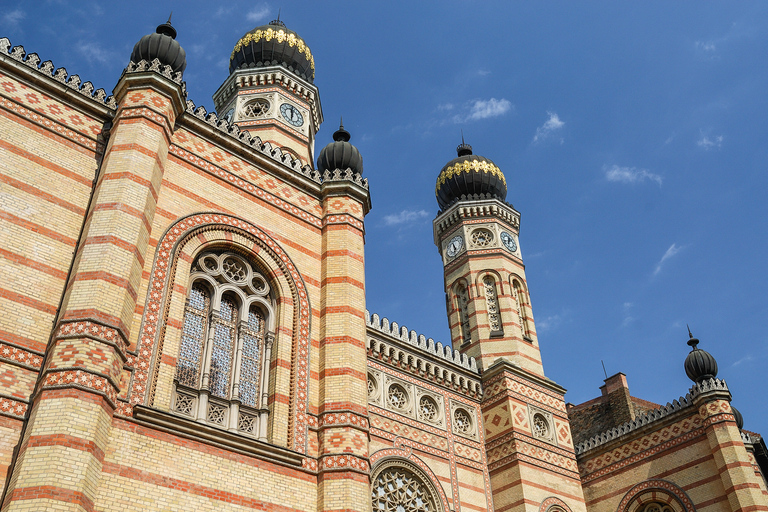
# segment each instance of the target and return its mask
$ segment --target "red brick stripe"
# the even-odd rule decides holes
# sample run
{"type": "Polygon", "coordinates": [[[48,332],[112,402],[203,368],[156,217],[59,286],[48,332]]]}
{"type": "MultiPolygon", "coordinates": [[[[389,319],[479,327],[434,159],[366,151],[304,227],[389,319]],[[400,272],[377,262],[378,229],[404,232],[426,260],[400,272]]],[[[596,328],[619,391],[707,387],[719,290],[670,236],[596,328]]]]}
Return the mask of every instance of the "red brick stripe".
{"type": "Polygon", "coordinates": [[[73,212],[81,216],[85,215],[85,209],[79,206],[64,200],[58,197],[48,193],[38,188],[4,174],[0,174],[0,182],[4,183],[19,190],[26,192],[44,200],[73,212]]]}
{"type": "Polygon", "coordinates": [[[34,351],[39,355],[43,354],[46,347],[46,343],[30,338],[21,337],[16,334],[1,330],[0,331],[0,341],[4,341],[16,345],[16,346],[34,351]]]}
{"type": "Polygon", "coordinates": [[[7,212],[0,210],[0,220],[4,220],[21,227],[40,234],[44,236],[72,246],[76,243],[75,239],[66,236],[33,222],[28,221],[7,212]]]}
{"type": "Polygon", "coordinates": [[[92,455],[100,462],[104,462],[104,452],[92,441],[65,434],[53,434],[51,435],[30,436],[27,443],[27,448],[54,446],[61,446],[86,452],[92,455]]]}
{"type": "Polygon", "coordinates": [[[105,462],[102,468],[102,472],[113,474],[125,478],[198,496],[213,500],[229,503],[234,505],[263,510],[290,511],[294,509],[210,487],[186,481],[152,473],[135,468],[109,462],[105,462]]]}
{"type": "Polygon", "coordinates": [[[320,346],[339,343],[344,343],[359,347],[364,347],[364,341],[352,337],[346,336],[328,336],[330,337],[325,337],[320,340],[320,346]]]}
{"type": "Polygon", "coordinates": [[[156,203],[158,199],[158,193],[150,181],[131,172],[111,172],[104,175],[101,181],[119,180],[123,179],[131,181],[137,184],[148,188],[156,203]]]}
{"type": "Polygon", "coordinates": [[[143,268],[145,258],[139,251],[135,244],[126,241],[112,235],[102,235],[100,236],[94,236],[88,237],[84,242],[82,246],[94,244],[110,244],[132,253],[137,259],[143,268]]]}
{"type": "Polygon", "coordinates": [[[85,510],[90,512],[94,510],[94,505],[93,501],[80,491],[76,491],[54,486],[35,486],[30,487],[14,489],[6,499],[6,504],[14,501],[47,499],[69,503],[74,503],[80,506],[85,510]]]}
{"type": "Polygon", "coordinates": [[[327,314],[344,314],[342,313],[350,314],[356,317],[360,318],[364,318],[364,312],[356,308],[349,306],[329,306],[320,310],[320,316],[324,316],[327,314]]]}
{"type": "Polygon", "coordinates": [[[89,272],[78,272],[72,281],[104,281],[109,283],[126,289],[131,297],[135,301],[137,297],[137,292],[128,280],[104,271],[93,271],[89,272]]]}
{"type": "MultiPolygon", "coordinates": [[[[92,180],[84,176],[75,173],[67,169],[42,158],[19,147],[13,145],[3,140],[0,140],[0,148],[8,151],[28,160],[36,163],[44,167],[49,170],[73,180],[90,188],[92,185],[92,180]]],[[[93,152],[89,151],[89,155],[92,156],[93,152]]]]}
{"type": "Polygon", "coordinates": [[[6,259],[27,267],[35,269],[60,279],[65,279],[67,274],[65,271],[56,268],[48,265],[25,257],[7,250],[0,248],[0,255],[6,259]]]}
{"type": "Polygon", "coordinates": [[[361,262],[365,261],[363,255],[354,252],[346,249],[340,250],[328,250],[322,253],[322,258],[339,257],[349,257],[361,262]]]}
{"type": "Polygon", "coordinates": [[[320,372],[320,378],[335,376],[344,376],[346,375],[365,380],[367,377],[365,373],[349,368],[343,367],[341,368],[326,368],[320,372]]]}
{"type": "Polygon", "coordinates": [[[321,281],[321,286],[325,286],[328,284],[349,284],[362,290],[366,289],[364,283],[347,276],[340,276],[338,277],[327,277],[321,281]]]}
{"type": "Polygon", "coordinates": [[[147,232],[151,232],[151,226],[143,211],[123,203],[115,202],[110,203],[102,203],[95,206],[92,212],[101,211],[120,211],[140,219],[143,223],[147,230],[147,232]]]}
{"type": "Polygon", "coordinates": [[[5,298],[13,302],[27,306],[52,315],[56,313],[57,307],[32,298],[26,295],[17,293],[7,289],[0,288],[0,297],[5,298]]]}

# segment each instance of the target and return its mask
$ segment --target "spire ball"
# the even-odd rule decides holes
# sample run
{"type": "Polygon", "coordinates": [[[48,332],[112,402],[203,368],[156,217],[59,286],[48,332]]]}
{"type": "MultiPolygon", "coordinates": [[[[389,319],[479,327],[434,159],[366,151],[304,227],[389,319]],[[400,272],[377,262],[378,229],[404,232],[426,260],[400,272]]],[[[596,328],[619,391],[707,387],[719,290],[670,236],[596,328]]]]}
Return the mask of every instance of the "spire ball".
{"type": "Polygon", "coordinates": [[[137,63],[143,60],[151,62],[155,59],[159,60],[162,65],[170,66],[174,72],[183,72],[186,67],[186,55],[184,50],[181,46],[175,39],[177,35],[177,31],[171,24],[171,18],[170,15],[167,22],[157,26],[155,33],[143,36],[135,45],[132,51],[130,59],[132,62],[137,63]]]}
{"type": "Polygon", "coordinates": [[[317,163],[318,170],[322,172],[327,171],[332,171],[336,169],[351,169],[353,173],[362,174],[363,170],[363,161],[358,149],[349,142],[351,135],[343,126],[343,117],[340,122],[340,127],[333,135],[333,142],[325,146],[320,152],[317,163]]]}
{"type": "Polygon", "coordinates": [[[450,161],[443,167],[438,176],[435,191],[437,201],[441,211],[446,210],[451,204],[462,199],[498,199],[502,201],[506,200],[507,190],[506,180],[503,173],[492,161],[484,157],[473,154],[472,147],[465,142],[462,133],[462,142],[457,148],[457,157],[450,161]]]}
{"type": "Polygon", "coordinates": [[[686,358],[684,364],[684,368],[687,376],[694,382],[699,383],[717,376],[718,368],[715,358],[709,353],[696,347],[700,341],[692,336],[689,328],[689,339],[687,344],[692,347],[691,351],[686,358]]]}

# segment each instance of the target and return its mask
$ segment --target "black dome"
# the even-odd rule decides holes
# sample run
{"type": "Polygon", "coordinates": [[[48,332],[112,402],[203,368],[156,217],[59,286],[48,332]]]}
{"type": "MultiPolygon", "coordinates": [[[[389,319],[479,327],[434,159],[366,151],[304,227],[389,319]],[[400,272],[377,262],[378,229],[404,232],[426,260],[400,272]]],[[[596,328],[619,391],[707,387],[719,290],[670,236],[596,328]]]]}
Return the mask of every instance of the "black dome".
{"type": "Polygon", "coordinates": [[[175,29],[171,26],[170,17],[167,23],[158,26],[155,33],[143,36],[134,46],[131,56],[131,61],[137,63],[142,60],[150,62],[157,58],[161,64],[171,66],[174,72],[184,72],[186,65],[186,58],[185,51],[175,39],[177,34],[175,29]]]}
{"type": "Polygon", "coordinates": [[[362,174],[363,170],[363,160],[357,148],[349,142],[351,136],[344,128],[341,122],[340,127],[333,135],[334,142],[327,145],[320,152],[317,163],[318,169],[321,172],[328,170],[351,168],[354,173],[362,174]]]}
{"type": "Polygon", "coordinates": [[[314,79],[314,60],[309,48],[303,40],[294,32],[286,28],[283,22],[276,20],[267,25],[258,27],[248,32],[237,42],[231,55],[229,69],[231,73],[242,67],[265,67],[275,65],[283,65],[301,77],[312,83],[314,79]]]}
{"type": "Polygon", "coordinates": [[[718,367],[715,359],[712,355],[705,351],[697,348],[699,341],[689,332],[690,338],[687,343],[693,348],[685,360],[684,367],[687,375],[691,380],[698,383],[711,378],[716,378],[718,371],[718,367]]]}
{"type": "Polygon", "coordinates": [[[438,175],[435,192],[440,209],[443,210],[461,196],[484,194],[504,201],[507,193],[505,177],[499,168],[490,160],[484,157],[472,154],[472,148],[462,140],[462,144],[457,147],[458,156],[446,164],[438,175]]]}
{"type": "Polygon", "coordinates": [[[732,414],[734,415],[737,426],[740,430],[743,429],[744,422],[742,414],[736,408],[731,405],[732,414]]]}

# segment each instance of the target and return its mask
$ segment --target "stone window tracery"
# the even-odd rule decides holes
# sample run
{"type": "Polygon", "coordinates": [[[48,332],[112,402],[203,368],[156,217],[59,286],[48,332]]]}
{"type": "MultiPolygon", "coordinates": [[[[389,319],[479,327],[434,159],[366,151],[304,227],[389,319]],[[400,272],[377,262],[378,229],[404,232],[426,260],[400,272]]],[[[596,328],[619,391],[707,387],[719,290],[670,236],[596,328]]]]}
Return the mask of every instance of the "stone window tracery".
{"type": "Polygon", "coordinates": [[[382,470],[377,470],[372,479],[371,498],[372,512],[441,512],[441,508],[433,490],[426,482],[423,477],[403,464],[385,466],[382,470]]]}
{"type": "Polygon", "coordinates": [[[471,235],[471,240],[473,245],[477,247],[486,247],[490,246],[494,239],[493,235],[490,230],[480,228],[473,231],[471,235]]]}
{"type": "Polygon", "coordinates": [[[459,313],[459,317],[461,325],[461,343],[471,343],[469,315],[468,307],[469,305],[469,296],[467,287],[462,283],[460,283],[457,288],[457,304],[459,313]]]}
{"type": "Polygon", "coordinates": [[[674,509],[667,504],[663,503],[656,502],[652,502],[645,505],[639,512],[674,512],[674,509]]]}
{"type": "Polygon", "coordinates": [[[501,319],[499,313],[499,306],[495,280],[492,276],[489,275],[483,278],[483,284],[486,301],[488,320],[491,333],[497,333],[502,330],[501,319]]]}
{"type": "Polygon", "coordinates": [[[249,118],[258,118],[267,116],[269,112],[270,107],[270,103],[267,99],[259,98],[255,100],[246,104],[243,108],[243,116],[249,118]]]}
{"type": "Polygon", "coordinates": [[[408,402],[408,397],[407,393],[403,387],[397,384],[392,384],[389,388],[387,395],[387,400],[390,406],[395,409],[400,410],[405,410],[408,402]]]}
{"type": "Polygon", "coordinates": [[[538,437],[548,439],[551,437],[551,433],[549,424],[546,419],[542,414],[536,413],[533,418],[533,432],[535,437],[538,437]]]}
{"type": "Polygon", "coordinates": [[[457,408],[453,414],[453,421],[455,430],[460,433],[466,435],[471,435],[473,430],[472,426],[472,422],[470,417],[468,413],[463,409],[457,408]]]}
{"type": "Polygon", "coordinates": [[[516,280],[513,280],[513,292],[517,309],[519,322],[521,329],[522,337],[530,339],[530,334],[529,325],[527,319],[527,310],[526,312],[527,305],[525,293],[520,282],[516,280]]]}
{"type": "Polygon", "coordinates": [[[268,330],[268,319],[273,314],[269,286],[265,278],[244,258],[230,252],[206,252],[196,259],[190,275],[190,291],[186,305],[175,378],[175,393],[172,408],[175,412],[193,417],[197,421],[265,439],[268,415],[268,396],[266,390],[269,380],[269,363],[274,333],[268,330]]]}
{"type": "Polygon", "coordinates": [[[424,395],[419,398],[419,407],[418,411],[419,419],[422,421],[433,423],[437,422],[439,415],[438,405],[431,397],[424,395]]]}

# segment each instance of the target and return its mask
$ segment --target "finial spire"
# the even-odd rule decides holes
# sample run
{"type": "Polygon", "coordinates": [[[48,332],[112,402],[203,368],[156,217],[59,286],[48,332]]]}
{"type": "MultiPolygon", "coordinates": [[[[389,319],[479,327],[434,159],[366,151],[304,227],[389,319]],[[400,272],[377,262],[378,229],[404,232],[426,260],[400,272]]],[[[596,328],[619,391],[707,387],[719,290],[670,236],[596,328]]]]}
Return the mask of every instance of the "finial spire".
{"type": "Polygon", "coordinates": [[[344,129],[343,124],[343,118],[344,117],[340,116],[340,126],[338,130],[333,134],[333,140],[337,142],[349,142],[351,136],[349,132],[344,129]]]}
{"type": "Polygon", "coordinates": [[[171,24],[172,12],[172,10],[169,15],[169,17],[166,23],[166,24],[170,25],[171,24]]]}
{"type": "Polygon", "coordinates": [[[172,10],[167,22],[156,27],[156,33],[163,35],[169,36],[173,39],[175,39],[177,35],[177,31],[171,24],[172,10]]]}
{"type": "Polygon", "coordinates": [[[699,342],[700,341],[693,336],[689,326],[688,327],[688,323],[686,326],[687,326],[689,336],[689,340],[687,342],[688,345],[692,347],[692,350],[696,350],[699,342]]]}
{"type": "Polygon", "coordinates": [[[340,129],[342,130],[344,129],[343,124],[343,116],[340,116],[340,129]]]}
{"type": "Polygon", "coordinates": [[[463,156],[472,155],[472,147],[468,144],[465,143],[463,132],[463,128],[461,131],[461,136],[462,142],[457,148],[457,153],[459,157],[463,156]]]}

